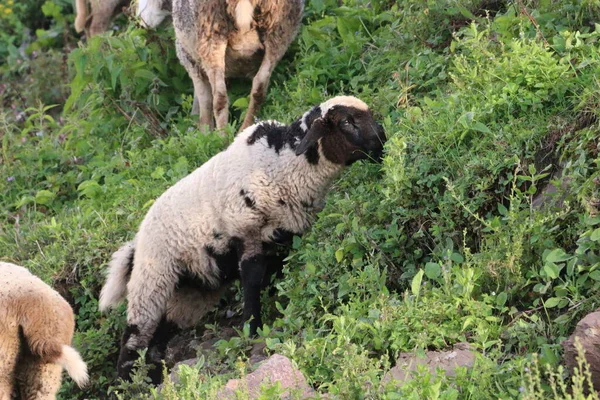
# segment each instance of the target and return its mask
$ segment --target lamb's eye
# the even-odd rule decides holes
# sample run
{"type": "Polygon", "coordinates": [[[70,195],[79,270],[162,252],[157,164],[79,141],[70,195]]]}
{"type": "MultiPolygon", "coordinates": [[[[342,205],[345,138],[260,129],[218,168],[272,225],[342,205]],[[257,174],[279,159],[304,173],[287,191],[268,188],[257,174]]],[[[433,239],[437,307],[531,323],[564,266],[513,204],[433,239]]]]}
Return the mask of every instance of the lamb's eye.
{"type": "Polygon", "coordinates": [[[354,127],[354,120],[350,117],[349,117],[342,119],[340,122],[341,126],[346,127],[354,127]]]}

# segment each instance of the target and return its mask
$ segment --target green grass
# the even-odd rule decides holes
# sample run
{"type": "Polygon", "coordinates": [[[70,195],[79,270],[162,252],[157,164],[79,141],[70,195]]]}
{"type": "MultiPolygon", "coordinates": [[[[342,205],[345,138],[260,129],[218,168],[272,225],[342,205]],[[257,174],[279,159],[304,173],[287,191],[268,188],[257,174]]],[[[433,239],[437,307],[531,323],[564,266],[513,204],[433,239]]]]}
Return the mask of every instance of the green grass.
{"type": "MultiPolygon", "coordinates": [[[[75,342],[91,369],[92,385],[82,392],[65,379],[60,398],[105,398],[109,392],[124,398],[138,397],[199,399],[214,396],[227,378],[247,374],[247,357],[254,341],[266,341],[268,351],[281,353],[294,360],[316,391],[353,399],[441,398],[446,399],[532,398],[584,398],[581,381],[570,382],[562,369],[560,343],[584,314],[598,307],[600,279],[599,154],[597,111],[600,104],[599,72],[600,3],[590,0],[578,2],[520,1],[346,1],[312,0],[307,6],[302,30],[275,72],[261,117],[289,122],[320,101],[340,93],[356,95],[368,103],[383,122],[389,139],[383,165],[361,163],[348,169],[335,184],[313,228],[301,238],[296,238],[274,298],[264,295],[266,328],[253,340],[241,329],[238,337],[220,341],[199,366],[187,368],[179,384],[169,383],[163,393],[151,392],[141,375],[131,384],[121,384],[114,379],[119,336],[124,323],[124,307],[104,317],[97,312],[97,298],[110,254],[133,235],[152,201],[166,189],[226,146],[226,139],[199,133],[191,116],[191,82],[175,58],[170,27],[150,33],[131,25],[118,32],[96,37],[65,56],[74,41],[68,26],[74,16],[63,1],[44,8],[50,22],[28,51],[39,51],[36,57],[15,51],[29,14],[17,7],[0,39],[3,109],[0,113],[0,258],[27,266],[72,301],[78,317],[75,342]],[[469,341],[479,354],[474,368],[451,377],[422,374],[400,388],[380,382],[400,352],[445,349],[460,341],[469,341]],[[560,167],[569,184],[559,188],[555,205],[536,209],[531,203],[560,167]],[[48,65],[70,66],[52,77],[48,65]]],[[[250,83],[236,81],[230,86],[232,135],[245,111],[250,83]]],[[[274,398],[277,389],[265,388],[264,398],[274,398]]],[[[229,305],[239,311],[239,292],[229,305]]],[[[220,318],[211,314],[199,328],[220,318]]]]}

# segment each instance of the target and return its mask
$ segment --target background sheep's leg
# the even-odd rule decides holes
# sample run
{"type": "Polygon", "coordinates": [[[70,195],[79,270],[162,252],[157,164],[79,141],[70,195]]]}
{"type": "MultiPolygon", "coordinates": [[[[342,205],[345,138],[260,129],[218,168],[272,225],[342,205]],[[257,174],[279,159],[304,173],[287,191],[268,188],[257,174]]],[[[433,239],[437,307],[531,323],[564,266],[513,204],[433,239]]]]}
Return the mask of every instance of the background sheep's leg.
{"type": "Polygon", "coordinates": [[[26,351],[19,361],[17,376],[19,384],[20,394],[22,399],[50,400],[55,400],[55,395],[60,387],[62,375],[62,367],[57,364],[42,361],[38,356],[34,356],[30,352],[26,351]]]}
{"type": "Polygon", "coordinates": [[[199,106],[198,97],[196,93],[196,89],[194,89],[193,103],[192,106],[191,115],[199,115],[199,106]]]}
{"type": "Polygon", "coordinates": [[[194,85],[194,100],[198,109],[197,111],[200,115],[200,119],[199,123],[200,127],[208,127],[208,129],[213,130],[214,126],[213,114],[212,110],[213,106],[213,98],[210,84],[207,77],[206,77],[201,73],[200,73],[193,79],[194,85]]]}
{"type": "Polygon", "coordinates": [[[270,78],[277,61],[273,62],[273,56],[266,52],[261,65],[253,80],[249,105],[242,125],[239,131],[241,131],[250,126],[254,123],[254,118],[259,111],[261,106],[265,99],[270,78]]]}
{"type": "MultiPolygon", "coordinates": [[[[121,340],[121,348],[117,367],[119,377],[125,380],[129,380],[133,365],[138,356],[137,351],[148,346],[156,331],[158,326],[166,311],[167,302],[173,294],[178,275],[174,269],[170,271],[158,263],[141,261],[136,261],[127,289],[128,293],[127,326],[121,340]]],[[[135,255],[144,253],[139,248],[135,255]]]]}
{"type": "Polygon", "coordinates": [[[192,80],[194,88],[194,100],[191,114],[196,115],[200,114],[199,128],[207,127],[211,130],[214,129],[212,106],[212,94],[210,84],[207,77],[202,71],[200,66],[186,51],[179,41],[176,41],[176,51],[178,58],[192,80]]]}
{"type": "Polygon", "coordinates": [[[112,18],[118,5],[120,4],[121,0],[105,0],[101,1],[97,0],[91,0],[91,22],[87,34],[88,37],[102,33],[108,30],[112,18]]]}
{"type": "Polygon", "coordinates": [[[253,124],[254,118],[258,113],[266,97],[267,92],[271,75],[278,62],[282,58],[294,36],[290,36],[289,27],[285,27],[283,34],[279,31],[270,33],[265,42],[265,55],[258,71],[253,79],[250,102],[245,118],[240,130],[242,130],[253,124]]]}
{"type": "MultiPolygon", "coordinates": [[[[208,48],[203,49],[203,53],[208,54],[208,57],[202,59],[202,66],[206,74],[212,90],[212,105],[217,129],[222,131],[228,123],[228,112],[229,102],[225,79],[225,58],[227,43],[223,42],[212,43],[208,48]]],[[[199,97],[201,111],[202,113],[201,93],[198,93],[199,97]]]]}
{"type": "Polygon", "coordinates": [[[212,96],[211,87],[207,77],[205,77],[200,71],[188,72],[192,78],[194,89],[194,97],[191,115],[200,115],[199,126],[201,129],[206,127],[210,130],[214,129],[212,106],[212,96]]]}
{"type": "Polygon", "coordinates": [[[283,56],[296,35],[298,26],[302,16],[303,2],[297,1],[278,2],[279,11],[271,16],[271,27],[265,31],[262,39],[265,49],[265,54],[261,66],[258,71],[253,80],[250,103],[240,131],[253,124],[254,118],[258,113],[266,95],[270,78],[274,68],[283,56]]]}

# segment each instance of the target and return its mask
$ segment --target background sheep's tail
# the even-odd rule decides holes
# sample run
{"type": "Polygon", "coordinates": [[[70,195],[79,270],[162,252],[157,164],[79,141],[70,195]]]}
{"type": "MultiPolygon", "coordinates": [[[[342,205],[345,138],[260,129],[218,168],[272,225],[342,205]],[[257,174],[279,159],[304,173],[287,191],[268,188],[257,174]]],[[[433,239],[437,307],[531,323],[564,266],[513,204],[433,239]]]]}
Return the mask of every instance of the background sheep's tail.
{"type": "Polygon", "coordinates": [[[87,365],[83,360],[77,350],[67,345],[63,345],[61,355],[57,358],[55,362],[64,368],[72,379],[76,382],[79,387],[82,387],[86,385],[88,381],[87,365]]]}
{"type": "Polygon", "coordinates": [[[118,305],[126,296],[127,284],[133,267],[135,248],[135,244],[133,240],[124,245],[112,255],[112,259],[109,265],[109,272],[105,284],[101,290],[99,302],[99,309],[103,312],[118,305]]]}
{"type": "Polygon", "coordinates": [[[76,0],[76,10],[77,14],[74,25],[75,29],[78,33],[83,31],[88,17],[87,9],[86,0],[76,0]]]}
{"type": "Polygon", "coordinates": [[[250,0],[239,0],[239,1],[235,9],[235,18],[236,24],[240,30],[240,31],[245,32],[250,30],[253,20],[254,6],[250,0]]]}

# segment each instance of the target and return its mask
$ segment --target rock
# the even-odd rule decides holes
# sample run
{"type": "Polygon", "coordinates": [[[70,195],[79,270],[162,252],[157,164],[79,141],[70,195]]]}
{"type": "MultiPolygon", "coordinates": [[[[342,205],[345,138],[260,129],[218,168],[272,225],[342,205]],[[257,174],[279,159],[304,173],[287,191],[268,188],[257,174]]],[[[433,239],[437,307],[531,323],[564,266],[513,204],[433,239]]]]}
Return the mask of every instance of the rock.
{"type": "Polygon", "coordinates": [[[576,336],[583,347],[586,359],[589,364],[592,378],[592,383],[596,391],[600,391],[600,309],[587,315],[578,323],[572,335],[566,340],[561,343],[564,351],[564,362],[572,373],[577,364],[577,350],[575,347],[576,336]]]}
{"type": "Polygon", "coordinates": [[[266,344],[265,342],[259,342],[254,344],[251,350],[250,354],[249,363],[252,365],[256,364],[266,359],[267,357],[266,352],[265,354],[266,344]]]}
{"type": "Polygon", "coordinates": [[[185,332],[176,336],[169,341],[165,353],[165,362],[169,368],[184,360],[188,360],[197,356],[197,350],[202,344],[194,337],[194,333],[190,331],[191,332],[185,332]]]}
{"type": "Polygon", "coordinates": [[[473,364],[475,359],[475,353],[470,350],[470,344],[462,342],[454,345],[452,351],[430,351],[426,353],[425,358],[418,358],[416,354],[412,353],[401,353],[394,367],[387,372],[382,381],[384,384],[391,381],[403,382],[410,379],[411,372],[416,371],[419,365],[423,365],[427,366],[432,374],[436,372],[437,367],[443,369],[447,375],[453,376],[454,372],[457,367],[466,367],[470,368],[473,364]]]}
{"type": "Polygon", "coordinates": [[[247,393],[249,399],[257,399],[260,392],[261,385],[266,384],[274,384],[278,381],[283,393],[280,397],[282,399],[295,399],[299,398],[303,399],[312,398],[315,394],[314,390],[308,385],[305,378],[299,370],[293,366],[292,362],[285,356],[274,354],[265,361],[261,363],[257,369],[253,372],[240,379],[231,379],[227,383],[220,391],[217,397],[225,399],[236,399],[236,390],[240,390],[243,393],[247,393]]]}
{"type": "Polygon", "coordinates": [[[564,194],[568,188],[571,181],[571,178],[563,176],[563,165],[559,165],[550,180],[559,180],[561,186],[557,187],[551,182],[548,182],[544,188],[533,196],[532,203],[533,208],[540,209],[552,205],[558,207],[562,207],[566,196],[564,194]]]}
{"type": "Polygon", "coordinates": [[[192,367],[196,365],[198,361],[198,358],[195,358],[191,359],[179,362],[172,368],[170,375],[170,379],[174,384],[178,384],[179,382],[179,367],[182,365],[186,365],[192,367]]]}
{"type": "Polygon", "coordinates": [[[202,353],[207,354],[212,351],[214,344],[221,339],[228,340],[237,334],[233,328],[225,327],[220,330],[217,335],[211,332],[207,332],[200,338],[196,337],[196,333],[194,329],[184,331],[171,339],[168,344],[165,353],[165,362],[170,369],[179,362],[191,359],[196,357],[202,353]]]}

